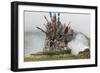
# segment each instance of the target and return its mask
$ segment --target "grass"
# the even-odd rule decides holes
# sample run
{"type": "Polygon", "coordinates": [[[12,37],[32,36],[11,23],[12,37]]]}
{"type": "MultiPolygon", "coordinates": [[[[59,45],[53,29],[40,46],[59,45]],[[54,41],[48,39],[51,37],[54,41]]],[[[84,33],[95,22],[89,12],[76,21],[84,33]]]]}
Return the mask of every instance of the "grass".
{"type": "Polygon", "coordinates": [[[62,51],[61,50],[59,51],[57,50],[57,51],[44,51],[44,52],[38,52],[38,54],[43,54],[44,56],[41,56],[41,55],[38,58],[37,56],[29,56],[29,57],[26,57],[24,59],[25,62],[33,62],[33,61],[74,60],[74,59],[89,59],[90,58],[90,50],[89,49],[86,49],[86,50],[80,52],[79,53],[78,55],[72,55],[70,50],[63,50],[62,51]],[[68,51],[68,52],[67,51],[68,51]],[[67,53],[66,52],[67,52],[67,53]]]}
{"type": "Polygon", "coordinates": [[[63,57],[58,56],[58,57],[53,56],[43,57],[37,58],[29,56],[31,57],[26,57],[25,56],[24,61],[28,61],[26,62],[31,61],[46,61],[57,60],[61,60],[72,59],[76,57],[69,55],[67,55],[63,57]]]}

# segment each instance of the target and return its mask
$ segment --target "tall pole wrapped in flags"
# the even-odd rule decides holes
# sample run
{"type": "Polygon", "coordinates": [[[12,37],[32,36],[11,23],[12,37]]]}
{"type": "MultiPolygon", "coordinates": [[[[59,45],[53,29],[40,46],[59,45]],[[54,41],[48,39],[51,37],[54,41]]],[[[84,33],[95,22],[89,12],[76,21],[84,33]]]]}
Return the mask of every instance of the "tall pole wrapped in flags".
{"type": "Polygon", "coordinates": [[[60,24],[60,13],[58,13],[58,27],[60,24]]]}
{"type": "Polygon", "coordinates": [[[49,12],[50,18],[52,18],[52,12],[49,12]]]}

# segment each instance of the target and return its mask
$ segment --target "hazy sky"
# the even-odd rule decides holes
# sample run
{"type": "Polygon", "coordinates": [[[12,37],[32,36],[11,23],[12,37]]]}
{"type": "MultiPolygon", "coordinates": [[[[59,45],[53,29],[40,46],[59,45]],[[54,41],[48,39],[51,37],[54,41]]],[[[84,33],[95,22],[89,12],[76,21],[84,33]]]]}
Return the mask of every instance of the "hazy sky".
{"type": "MultiPolygon", "coordinates": [[[[71,25],[71,28],[77,31],[79,31],[83,33],[89,37],[90,37],[90,23],[91,25],[90,20],[91,15],[89,14],[80,14],[76,13],[78,14],[72,13],[60,13],[60,21],[64,24],[65,22],[66,26],[69,22],[71,22],[70,27],[71,25]]],[[[32,32],[37,31],[35,32],[39,32],[41,31],[36,28],[37,26],[40,27],[45,30],[45,26],[43,25],[44,23],[45,25],[46,21],[44,17],[45,15],[50,22],[50,17],[48,12],[39,12],[29,11],[25,11],[24,13],[25,21],[24,19],[25,26],[24,24],[25,30],[25,32],[32,32]]]]}

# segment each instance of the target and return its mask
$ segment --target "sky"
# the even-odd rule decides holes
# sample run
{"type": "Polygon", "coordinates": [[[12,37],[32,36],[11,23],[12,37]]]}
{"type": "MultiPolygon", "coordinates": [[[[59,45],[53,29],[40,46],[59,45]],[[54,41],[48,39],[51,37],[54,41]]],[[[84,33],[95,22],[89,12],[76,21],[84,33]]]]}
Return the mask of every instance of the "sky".
{"type": "MultiPolygon", "coordinates": [[[[90,29],[91,25],[90,27],[91,22],[90,24],[91,20],[90,22],[91,15],[90,14],[86,14],[72,13],[60,13],[60,22],[61,20],[62,24],[66,24],[67,25],[70,21],[70,24],[71,28],[75,30],[76,31],[81,32],[88,36],[89,38],[90,36],[90,29]]],[[[42,32],[36,28],[37,26],[40,27],[45,30],[45,28],[44,24],[46,24],[46,21],[44,17],[45,15],[50,22],[50,19],[49,12],[43,12],[29,11],[24,11],[24,18],[25,16],[24,21],[25,24],[24,27],[25,32],[42,32]]]]}

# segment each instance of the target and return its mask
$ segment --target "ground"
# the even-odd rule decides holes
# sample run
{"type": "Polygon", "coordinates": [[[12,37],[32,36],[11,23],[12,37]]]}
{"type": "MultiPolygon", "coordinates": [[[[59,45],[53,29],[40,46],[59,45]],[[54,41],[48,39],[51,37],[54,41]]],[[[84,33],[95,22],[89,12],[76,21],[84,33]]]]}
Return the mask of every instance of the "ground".
{"type": "MultiPolygon", "coordinates": [[[[25,57],[24,60],[26,62],[41,61],[47,61],[60,60],[68,60],[81,59],[89,59],[90,57],[90,50],[88,49],[85,50],[78,53],[80,54],[76,55],[72,55],[71,53],[67,53],[67,54],[62,51],[61,53],[62,53],[64,54],[59,54],[60,52],[59,52],[55,54],[53,53],[55,52],[54,50],[52,54],[52,52],[48,53],[46,50],[45,55],[46,56],[39,55],[41,56],[35,57],[37,56],[33,56],[25,57]]],[[[65,50],[64,49],[64,51],[65,51],[65,50]]]]}

